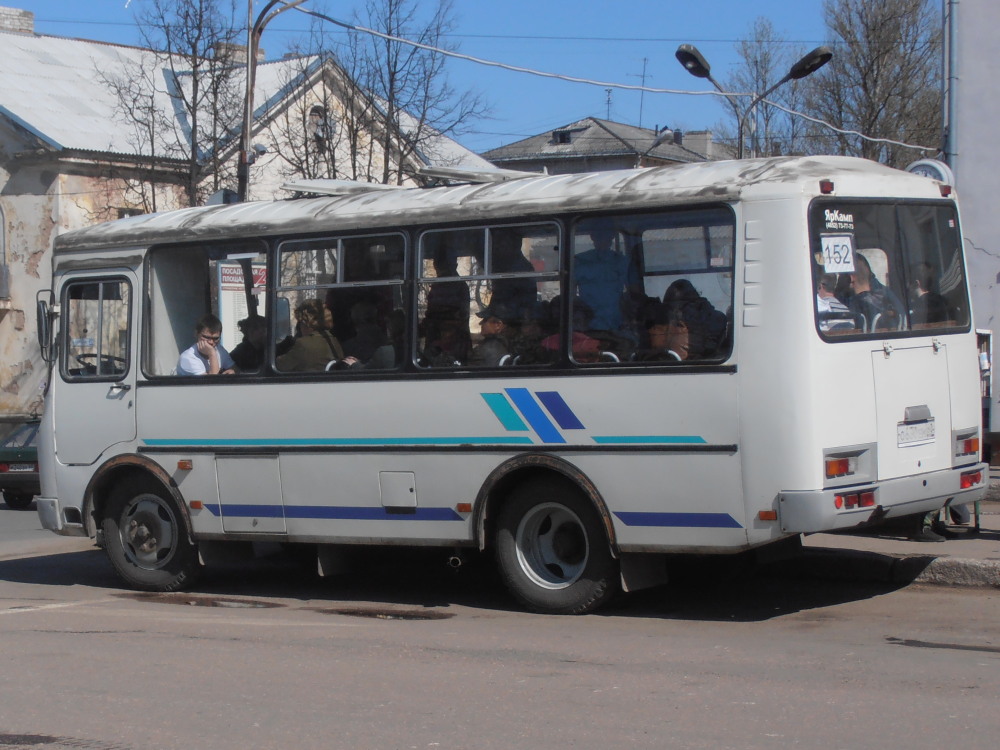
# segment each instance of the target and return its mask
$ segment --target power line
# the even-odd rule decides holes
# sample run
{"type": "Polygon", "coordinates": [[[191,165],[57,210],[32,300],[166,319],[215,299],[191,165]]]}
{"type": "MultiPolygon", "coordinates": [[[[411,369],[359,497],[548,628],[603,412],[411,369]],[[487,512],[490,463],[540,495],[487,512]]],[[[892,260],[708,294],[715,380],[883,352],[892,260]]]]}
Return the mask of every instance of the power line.
{"type": "MultiPolygon", "coordinates": [[[[299,6],[288,6],[288,0],[280,0],[283,4],[305,14],[324,20],[351,31],[369,34],[383,39],[404,44],[435,53],[491,67],[548,78],[603,87],[654,93],[677,94],[701,96],[723,96],[729,99],[736,96],[753,98],[755,94],[736,92],[701,91],[662,89],[611,82],[606,82],[525,68],[476,57],[391,35],[372,29],[338,20],[313,10],[299,6]]],[[[789,115],[800,117],[845,135],[853,135],[869,141],[890,144],[921,151],[938,151],[935,148],[868,136],[858,131],[841,129],[828,122],[785,107],[769,100],[762,100],[762,102],[773,106],[789,115]]]]}

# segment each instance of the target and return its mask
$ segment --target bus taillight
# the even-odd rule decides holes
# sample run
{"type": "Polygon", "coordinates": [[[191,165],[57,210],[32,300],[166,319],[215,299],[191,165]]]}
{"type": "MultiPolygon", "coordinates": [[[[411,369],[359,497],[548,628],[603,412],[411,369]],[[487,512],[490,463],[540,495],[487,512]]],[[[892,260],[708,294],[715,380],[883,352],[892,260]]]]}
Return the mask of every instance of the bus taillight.
{"type": "Polygon", "coordinates": [[[977,470],[960,474],[960,487],[962,490],[971,488],[981,483],[983,479],[983,474],[981,470],[977,470]]]}
{"type": "Polygon", "coordinates": [[[955,447],[955,456],[977,455],[980,450],[980,441],[978,437],[971,437],[973,438],[957,439],[955,447]]]}
{"type": "Polygon", "coordinates": [[[837,510],[849,510],[859,508],[874,507],[876,503],[874,490],[867,491],[834,495],[834,505],[837,510]]]}
{"type": "Polygon", "coordinates": [[[825,472],[827,479],[850,475],[855,473],[857,469],[857,457],[843,457],[839,458],[825,458],[825,472]]]}

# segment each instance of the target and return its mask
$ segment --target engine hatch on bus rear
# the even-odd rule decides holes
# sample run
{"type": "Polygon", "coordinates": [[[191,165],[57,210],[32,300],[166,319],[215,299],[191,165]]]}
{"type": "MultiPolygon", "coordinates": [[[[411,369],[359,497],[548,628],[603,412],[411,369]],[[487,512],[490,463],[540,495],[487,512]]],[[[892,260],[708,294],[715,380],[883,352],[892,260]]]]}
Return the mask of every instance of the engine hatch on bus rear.
{"type": "Polygon", "coordinates": [[[883,480],[950,468],[952,463],[952,426],[947,349],[942,344],[904,348],[886,344],[884,348],[872,352],[872,359],[876,398],[878,445],[878,479],[883,480]]]}

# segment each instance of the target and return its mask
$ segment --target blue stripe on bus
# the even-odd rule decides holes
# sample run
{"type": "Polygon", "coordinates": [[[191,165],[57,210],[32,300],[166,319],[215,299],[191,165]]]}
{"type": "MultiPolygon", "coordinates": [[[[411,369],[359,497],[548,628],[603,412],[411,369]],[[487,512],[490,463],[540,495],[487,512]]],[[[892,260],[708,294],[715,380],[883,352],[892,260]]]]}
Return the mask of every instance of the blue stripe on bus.
{"type": "Polygon", "coordinates": [[[499,393],[480,393],[482,397],[506,430],[511,431],[529,431],[528,427],[520,417],[503,394],[499,393]]]}
{"type": "Polygon", "coordinates": [[[738,529],[743,528],[729,513],[696,513],[674,512],[615,512],[614,514],[627,526],[694,528],[731,528],[738,529]]]}
{"type": "Polygon", "coordinates": [[[147,439],[143,441],[146,446],[191,448],[196,447],[283,447],[370,446],[479,445],[510,444],[515,445],[532,444],[531,437],[506,436],[466,437],[452,437],[361,438],[297,438],[227,439],[147,439]]]}
{"type": "Polygon", "coordinates": [[[542,441],[546,443],[566,443],[565,439],[548,418],[526,388],[507,388],[506,392],[515,405],[542,441]]]}
{"type": "Polygon", "coordinates": [[[562,429],[585,429],[584,425],[566,403],[558,392],[535,392],[538,398],[553,417],[562,429]]]}
{"type": "Polygon", "coordinates": [[[593,442],[600,444],[706,444],[705,438],[698,436],[657,436],[593,436],[593,442]]]}
{"type": "Polygon", "coordinates": [[[441,507],[406,508],[390,511],[386,508],[358,506],[352,507],[261,505],[237,504],[211,504],[205,503],[204,507],[216,516],[220,515],[230,518],[265,518],[310,519],[399,521],[463,521],[463,517],[451,508],[441,507]]]}

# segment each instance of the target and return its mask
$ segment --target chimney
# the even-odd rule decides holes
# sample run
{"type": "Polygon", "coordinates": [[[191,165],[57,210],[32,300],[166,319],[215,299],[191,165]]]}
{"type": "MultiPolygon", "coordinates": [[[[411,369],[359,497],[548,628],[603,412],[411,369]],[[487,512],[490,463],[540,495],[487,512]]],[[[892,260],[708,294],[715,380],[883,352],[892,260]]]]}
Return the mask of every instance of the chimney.
{"type": "Polygon", "coordinates": [[[686,137],[687,143],[685,144],[687,148],[710,159],[714,158],[718,158],[719,155],[715,153],[712,132],[705,130],[703,131],[692,131],[688,133],[686,137]]]}
{"type": "Polygon", "coordinates": [[[4,31],[29,34],[34,33],[34,13],[30,11],[7,7],[0,6],[0,31],[4,31]]]}
{"type": "MultiPolygon", "coordinates": [[[[214,52],[216,58],[228,58],[229,61],[236,64],[245,64],[247,60],[247,46],[233,43],[220,42],[215,47],[214,52]]],[[[257,47],[256,63],[262,63],[265,58],[265,49],[257,47]]]]}
{"type": "Polygon", "coordinates": [[[679,129],[675,129],[673,132],[673,143],[676,145],[683,145],[683,141],[684,137],[683,131],[679,129]]]}

